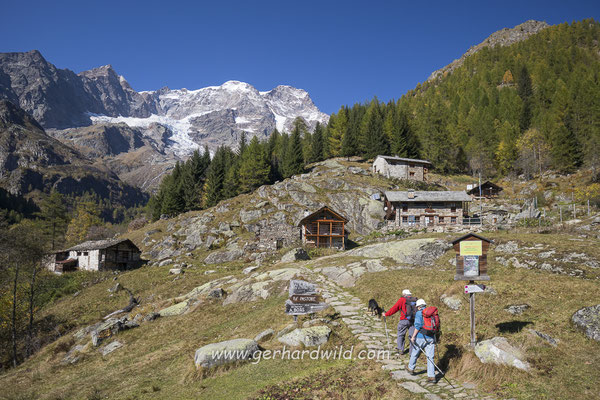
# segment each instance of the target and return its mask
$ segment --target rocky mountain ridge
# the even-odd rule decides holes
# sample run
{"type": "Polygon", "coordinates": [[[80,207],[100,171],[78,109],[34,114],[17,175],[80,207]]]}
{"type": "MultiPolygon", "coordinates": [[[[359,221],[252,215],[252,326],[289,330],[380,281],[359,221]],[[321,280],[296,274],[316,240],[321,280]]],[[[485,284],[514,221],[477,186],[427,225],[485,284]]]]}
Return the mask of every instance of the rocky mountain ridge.
{"type": "Polygon", "coordinates": [[[189,153],[190,149],[206,145],[213,149],[222,144],[234,145],[243,131],[250,135],[268,136],[275,128],[289,131],[295,118],[302,117],[309,127],[313,128],[317,122],[327,123],[329,117],[317,109],[305,90],[281,85],[270,91],[260,92],[249,84],[237,81],[229,81],[220,86],[213,86],[195,90],[163,88],[155,91],[136,92],[122,76],[118,75],[110,64],[76,74],[68,69],[59,69],[45,59],[38,50],[21,53],[0,53],[0,98],[8,99],[30,113],[44,128],[61,129],[86,126],[96,123],[115,123],[124,122],[130,125],[144,128],[154,123],[162,124],[171,131],[171,143],[176,151],[189,153]]]}
{"type": "Polygon", "coordinates": [[[426,81],[429,82],[433,81],[452,72],[463,64],[465,59],[486,47],[505,46],[509,46],[515,43],[525,40],[531,36],[550,26],[547,22],[533,20],[529,20],[512,28],[505,28],[493,33],[481,43],[471,47],[459,58],[444,67],[433,72],[426,81]]]}
{"type": "Polygon", "coordinates": [[[102,198],[111,198],[117,203],[127,206],[133,206],[146,200],[146,196],[138,189],[121,182],[117,176],[105,167],[94,165],[77,151],[47,135],[43,129],[34,118],[7,100],[0,100],[0,186],[16,196],[37,193],[49,193],[51,189],[70,195],[79,195],[92,190],[102,198]]]}

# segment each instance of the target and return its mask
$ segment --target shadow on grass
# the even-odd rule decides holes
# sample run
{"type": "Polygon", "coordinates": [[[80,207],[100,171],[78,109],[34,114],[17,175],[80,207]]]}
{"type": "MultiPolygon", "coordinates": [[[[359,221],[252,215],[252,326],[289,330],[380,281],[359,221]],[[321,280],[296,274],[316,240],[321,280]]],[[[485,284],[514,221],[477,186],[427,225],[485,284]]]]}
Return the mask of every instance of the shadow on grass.
{"type": "Polygon", "coordinates": [[[449,364],[452,359],[459,359],[462,355],[462,350],[455,345],[451,344],[446,344],[444,352],[439,359],[437,366],[443,371],[447,371],[449,364]]]}
{"type": "Polygon", "coordinates": [[[498,329],[500,333],[517,333],[521,331],[522,329],[528,325],[533,324],[531,321],[521,321],[515,320],[513,321],[499,323],[495,325],[497,329],[498,329]]]}

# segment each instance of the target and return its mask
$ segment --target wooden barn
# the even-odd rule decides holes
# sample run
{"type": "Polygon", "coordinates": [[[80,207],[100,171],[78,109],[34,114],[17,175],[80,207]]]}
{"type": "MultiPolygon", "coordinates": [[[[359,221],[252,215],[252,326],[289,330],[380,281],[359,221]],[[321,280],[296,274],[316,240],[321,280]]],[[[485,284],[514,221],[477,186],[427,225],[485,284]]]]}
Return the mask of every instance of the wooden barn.
{"type": "Polygon", "coordinates": [[[302,241],[303,245],[310,246],[330,248],[345,250],[348,233],[345,227],[349,220],[340,214],[326,206],[313,213],[304,217],[299,224],[301,228],[302,241]]]}
{"type": "Polygon", "coordinates": [[[136,268],[142,263],[140,257],[141,251],[130,239],[112,239],[110,240],[87,241],[72,247],[68,249],[57,251],[49,255],[46,261],[46,266],[49,270],[59,273],[76,270],[85,270],[94,271],[114,269],[122,270],[136,268]]]}
{"type": "Polygon", "coordinates": [[[424,160],[378,155],[374,160],[372,168],[373,173],[380,174],[388,178],[393,178],[420,181],[427,181],[427,175],[429,170],[432,166],[431,162],[424,160]]]}
{"type": "Polygon", "coordinates": [[[407,191],[387,191],[384,195],[384,201],[387,221],[389,225],[400,228],[411,227],[419,228],[437,226],[454,226],[463,224],[463,217],[467,210],[471,197],[462,191],[419,191],[409,190],[407,191]]]}
{"type": "Polygon", "coordinates": [[[503,189],[503,188],[489,181],[487,181],[482,184],[474,186],[474,187],[467,191],[467,195],[468,194],[475,198],[490,198],[497,197],[503,189]]]}

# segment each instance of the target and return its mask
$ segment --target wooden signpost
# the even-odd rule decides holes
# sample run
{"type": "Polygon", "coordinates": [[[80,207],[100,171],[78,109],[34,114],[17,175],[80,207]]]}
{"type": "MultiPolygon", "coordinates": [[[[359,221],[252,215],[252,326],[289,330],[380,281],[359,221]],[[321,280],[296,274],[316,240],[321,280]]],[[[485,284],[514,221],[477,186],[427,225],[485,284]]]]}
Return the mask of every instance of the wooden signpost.
{"type": "Polygon", "coordinates": [[[286,314],[294,316],[294,320],[296,321],[298,315],[312,314],[325,309],[329,306],[317,292],[316,285],[302,280],[290,280],[289,293],[290,298],[285,302],[285,310],[286,314]]]}
{"type": "Polygon", "coordinates": [[[485,285],[481,285],[475,284],[475,281],[489,281],[490,279],[487,273],[487,254],[491,241],[473,233],[470,233],[453,241],[452,244],[456,253],[456,274],[453,280],[464,280],[469,281],[469,285],[465,285],[465,293],[469,293],[470,303],[470,321],[471,329],[470,333],[471,341],[471,346],[476,346],[475,321],[475,293],[482,293],[485,289],[485,285]]]}

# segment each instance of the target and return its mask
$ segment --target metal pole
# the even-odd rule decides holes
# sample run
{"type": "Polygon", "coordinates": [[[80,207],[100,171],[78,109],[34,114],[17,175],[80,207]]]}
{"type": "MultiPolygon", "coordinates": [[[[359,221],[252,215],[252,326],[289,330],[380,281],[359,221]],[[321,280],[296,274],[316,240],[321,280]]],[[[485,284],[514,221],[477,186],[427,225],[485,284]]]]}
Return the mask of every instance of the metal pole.
{"type": "MultiPolygon", "coordinates": [[[[475,347],[476,343],[475,328],[475,297],[474,293],[470,293],[469,295],[470,299],[470,325],[471,347],[475,347]]],[[[469,282],[470,285],[475,284],[474,280],[469,282]]]]}

